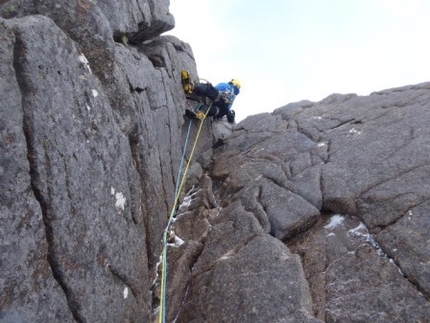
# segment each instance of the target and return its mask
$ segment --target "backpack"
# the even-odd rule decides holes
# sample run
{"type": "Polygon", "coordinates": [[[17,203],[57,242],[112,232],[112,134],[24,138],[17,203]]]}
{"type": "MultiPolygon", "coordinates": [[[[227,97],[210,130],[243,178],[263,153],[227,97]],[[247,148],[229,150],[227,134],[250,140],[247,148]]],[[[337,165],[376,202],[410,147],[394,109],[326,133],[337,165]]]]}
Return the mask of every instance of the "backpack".
{"type": "Polygon", "coordinates": [[[235,98],[235,95],[233,87],[230,84],[226,83],[221,83],[214,87],[220,92],[220,94],[222,99],[228,104],[232,104],[235,98]]]}

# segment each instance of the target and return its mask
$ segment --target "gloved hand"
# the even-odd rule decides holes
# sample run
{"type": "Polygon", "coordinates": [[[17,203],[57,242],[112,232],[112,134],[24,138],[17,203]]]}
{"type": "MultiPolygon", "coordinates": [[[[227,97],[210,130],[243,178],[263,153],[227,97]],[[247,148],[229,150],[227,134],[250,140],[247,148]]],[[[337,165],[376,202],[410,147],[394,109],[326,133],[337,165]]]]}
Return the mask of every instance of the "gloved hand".
{"type": "Polygon", "coordinates": [[[227,114],[227,121],[232,124],[235,122],[235,111],[233,110],[229,110],[227,114]]]}

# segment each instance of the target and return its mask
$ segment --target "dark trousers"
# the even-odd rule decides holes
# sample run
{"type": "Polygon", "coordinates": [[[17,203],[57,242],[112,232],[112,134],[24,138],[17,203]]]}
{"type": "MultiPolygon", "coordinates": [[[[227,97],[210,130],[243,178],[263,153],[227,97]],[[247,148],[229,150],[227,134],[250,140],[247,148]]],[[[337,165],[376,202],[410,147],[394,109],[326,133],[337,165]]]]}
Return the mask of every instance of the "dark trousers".
{"type": "MultiPolygon", "coordinates": [[[[194,92],[198,95],[208,97],[213,103],[207,116],[211,116],[220,118],[227,114],[229,104],[225,102],[223,98],[220,96],[220,92],[210,83],[196,83],[194,92]]],[[[203,111],[206,112],[207,110],[203,111]]]]}

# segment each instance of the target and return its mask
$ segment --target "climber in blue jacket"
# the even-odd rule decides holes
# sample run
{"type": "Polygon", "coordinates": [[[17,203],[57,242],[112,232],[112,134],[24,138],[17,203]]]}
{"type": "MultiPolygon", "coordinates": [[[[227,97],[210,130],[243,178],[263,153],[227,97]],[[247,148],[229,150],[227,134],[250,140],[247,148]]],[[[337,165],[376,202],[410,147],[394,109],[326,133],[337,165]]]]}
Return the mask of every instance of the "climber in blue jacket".
{"type": "Polygon", "coordinates": [[[195,118],[202,119],[206,113],[208,108],[211,108],[207,114],[215,119],[220,119],[226,115],[229,123],[234,123],[235,113],[231,108],[236,96],[240,93],[241,83],[236,78],[226,83],[221,83],[215,86],[209,83],[194,83],[190,76],[189,71],[183,70],[181,74],[183,87],[185,92],[209,98],[212,102],[211,106],[204,105],[199,108],[197,112],[186,110],[186,116],[190,118],[195,118]]]}

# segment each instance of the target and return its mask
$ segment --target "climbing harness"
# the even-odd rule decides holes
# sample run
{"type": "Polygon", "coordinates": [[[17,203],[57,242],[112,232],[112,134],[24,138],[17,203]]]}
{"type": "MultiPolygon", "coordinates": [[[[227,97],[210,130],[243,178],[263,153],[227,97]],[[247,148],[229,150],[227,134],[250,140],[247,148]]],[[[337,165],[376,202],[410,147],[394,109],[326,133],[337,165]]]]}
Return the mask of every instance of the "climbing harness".
{"type": "Polygon", "coordinates": [[[175,196],[173,205],[167,224],[163,233],[162,241],[163,245],[161,264],[161,289],[160,294],[159,317],[159,323],[166,323],[166,301],[167,279],[167,251],[168,245],[167,241],[169,229],[175,214],[180,194],[182,190],[185,183],[186,178],[200,134],[205,120],[210,109],[210,105],[209,108],[204,115],[200,122],[199,126],[193,146],[186,166],[181,178],[183,163],[185,159],[188,143],[189,138],[191,131],[191,126],[194,120],[190,120],[190,121],[179,169],[175,191],[175,196]]]}

